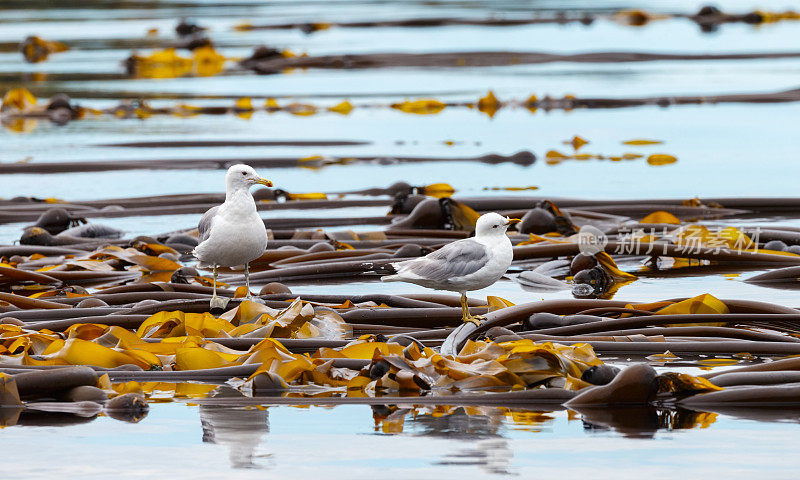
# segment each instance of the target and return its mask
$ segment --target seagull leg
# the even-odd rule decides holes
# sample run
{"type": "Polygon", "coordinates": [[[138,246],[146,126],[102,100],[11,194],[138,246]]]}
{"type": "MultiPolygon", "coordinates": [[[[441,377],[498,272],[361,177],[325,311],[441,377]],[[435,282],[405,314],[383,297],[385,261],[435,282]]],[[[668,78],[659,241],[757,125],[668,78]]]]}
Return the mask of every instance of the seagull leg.
{"type": "Polygon", "coordinates": [[[464,323],[472,323],[479,327],[481,324],[480,320],[484,318],[481,316],[474,316],[470,315],[469,311],[468,300],[465,292],[462,292],[461,297],[462,315],[462,319],[464,323]]]}
{"type": "Polygon", "coordinates": [[[245,263],[245,284],[247,293],[245,298],[249,299],[248,300],[252,299],[252,297],[249,285],[249,263],[245,263]]]}
{"type": "Polygon", "coordinates": [[[213,272],[213,292],[212,297],[210,301],[210,309],[221,308],[219,309],[224,309],[230,299],[218,297],[216,292],[217,276],[217,267],[215,263],[212,270],[213,272]]]}
{"type": "Polygon", "coordinates": [[[252,296],[249,285],[249,262],[245,266],[245,277],[247,293],[245,300],[247,300],[259,303],[264,303],[260,298],[252,296]]]}

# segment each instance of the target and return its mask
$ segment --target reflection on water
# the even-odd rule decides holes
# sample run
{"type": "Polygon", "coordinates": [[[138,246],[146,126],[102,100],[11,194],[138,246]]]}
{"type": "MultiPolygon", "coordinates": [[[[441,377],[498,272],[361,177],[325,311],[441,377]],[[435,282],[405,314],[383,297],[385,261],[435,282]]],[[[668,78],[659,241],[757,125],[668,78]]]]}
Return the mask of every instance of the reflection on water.
{"type": "Polygon", "coordinates": [[[475,465],[489,473],[508,474],[513,456],[513,452],[507,439],[503,438],[499,431],[505,419],[503,409],[474,407],[440,407],[429,414],[417,416],[413,419],[414,429],[422,428],[420,435],[441,436],[451,439],[455,438],[462,441],[460,446],[453,451],[444,453],[443,458],[437,465],[475,465]],[[449,410],[443,414],[441,410],[449,410]]]}
{"type": "Polygon", "coordinates": [[[504,439],[494,439],[490,440],[481,440],[474,442],[470,448],[462,448],[452,453],[446,454],[445,459],[435,464],[444,466],[451,465],[474,465],[489,473],[498,474],[507,474],[511,473],[509,470],[513,456],[513,452],[509,446],[509,442],[504,439]]]}
{"type": "Polygon", "coordinates": [[[415,433],[421,435],[440,436],[468,440],[478,440],[497,436],[499,427],[503,424],[503,410],[496,408],[438,406],[430,411],[413,417],[413,429],[415,433]]]}
{"type": "MultiPolygon", "coordinates": [[[[371,410],[375,432],[385,436],[446,441],[445,447],[432,451],[431,465],[467,467],[491,474],[517,474],[514,467],[515,450],[514,443],[520,433],[532,439],[541,434],[550,437],[566,423],[571,430],[582,429],[584,435],[611,435],[634,440],[658,440],[657,433],[713,428],[721,415],[731,418],[765,422],[800,423],[800,409],[730,408],[712,412],[695,411],[679,408],[646,407],[590,408],[583,407],[575,411],[476,406],[420,406],[372,405],[371,410]]],[[[231,468],[271,468],[282,462],[279,454],[270,454],[268,465],[258,460],[265,455],[257,453],[270,432],[269,410],[287,407],[238,407],[201,405],[199,410],[204,442],[216,444],[227,450],[231,468]]],[[[339,406],[323,409],[335,412],[352,408],[339,406]]],[[[367,407],[359,407],[357,419],[363,418],[367,407]]],[[[358,425],[347,425],[346,430],[359,430],[358,425]]]]}
{"type": "Polygon", "coordinates": [[[227,448],[231,467],[236,468],[263,468],[264,466],[256,462],[256,450],[269,432],[269,413],[266,408],[248,407],[233,407],[201,406],[199,412],[203,433],[203,442],[213,443],[227,448]]]}
{"type": "Polygon", "coordinates": [[[712,412],[704,413],[707,415],[725,415],[740,420],[746,420],[762,422],[775,422],[800,424],[800,407],[796,406],[783,406],[779,407],[762,406],[758,407],[717,407],[711,408],[712,412]]]}
{"type": "MultiPolygon", "coordinates": [[[[372,406],[376,425],[383,433],[403,433],[406,422],[408,432],[416,435],[473,441],[480,441],[503,436],[503,428],[508,427],[533,433],[549,432],[556,419],[556,410],[539,410],[503,407],[467,407],[442,405],[434,407],[403,408],[380,406],[372,406]]],[[[575,409],[574,415],[580,417],[587,432],[612,430],[624,436],[634,438],[652,438],[657,431],[699,428],[706,428],[715,422],[717,414],[677,408],[643,407],[583,407],[575,409]]],[[[559,408],[558,412],[563,412],[564,408],[559,408]]]]}
{"type": "Polygon", "coordinates": [[[581,416],[586,431],[591,432],[612,430],[628,438],[640,438],[644,439],[653,438],[658,430],[672,430],[698,428],[706,428],[716,421],[716,413],[690,411],[683,409],[664,409],[644,406],[642,407],[601,407],[591,408],[583,407],[576,409],[581,416]]]}
{"type": "Polygon", "coordinates": [[[146,418],[148,412],[139,410],[113,410],[101,413],[102,408],[98,405],[89,402],[83,403],[65,403],[28,404],[27,408],[23,406],[12,406],[0,405],[0,428],[14,426],[37,426],[54,427],[79,425],[94,421],[101,415],[118,421],[130,423],[137,423],[146,418]]]}
{"type": "Polygon", "coordinates": [[[742,478],[753,458],[761,458],[760,468],[779,473],[790,471],[797,462],[789,452],[800,421],[800,408],[715,409],[714,413],[670,408],[604,408],[570,411],[551,406],[478,406],[350,405],[302,408],[266,405],[257,407],[202,405],[202,399],[183,401],[201,403],[199,407],[176,402],[152,403],[149,415],[136,425],[118,422],[102,415],[88,418],[67,414],[0,408],[0,437],[6,456],[17,458],[21,474],[40,475],[46,471],[66,468],[80,477],[82,465],[92,465],[104,474],[113,475],[112,471],[151,472],[156,476],[172,470],[176,458],[203,459],[182,464],[180,478],[218,478],[234,467],[238,478],[263,478],[263,468],[288,479],[324,475],[328,478],[373,478],[375,470],[389,478],[409,475],[415,478],[429,478],[446,473],[468,478],[488,475],[519,476],[530,468],[540,468],[543,475],[583,468],[575,460],[575,451],[581,451],[581,462],[593,464],[592,474],[634,478],[618,470],[619,462],[667,475],[675,462],[690,461],[701,471],[729,472],[731,478],[742,478]],[[751,441],[755,431],[770,432],[753,445],[748,458],[729,458],[730,452],[751,441]],[[43,435],[57,432],[59,441],[50,445],[47,457],[40,455],[43,435]],[[652,454],[662,459],[659,468],[651,465],[652,454]],[[114,464],[95,462],[100,457],[115,458],[114,464]]]}
{"type": "Polygon", "coordinates": [[[394,406],[381,406],[372,406],[376,429],[387,433],[403,433],[404,421],[408,417],[410,433],[417,436],[437,437],[459,441],[454,449],[443,453],[442,458],[436,465],[458,465],[462,466],[473,465],[489,473],[500,474],[509,473],[513,452],[508,442],[499,431],[505,419],[504,409],[489,407],[463,407],[441,406],[426,408],[409,408],[399,409],[394,406]]]}
{"type": "MultiPolygon", "coordinates": [[[[269,418],[269,413],[266,407],[260,406],[234,407],[207,405],[200,405],[199,410],[199,415],[202,428],[202,442],[227,447],[231,468],[263,468],[267,465],[256,463],[256,450],[270,431],[269,418]]],[[[227,397],[242,397],[239,391],[223,385],[209,395],[214,398],[227,397]]]]}

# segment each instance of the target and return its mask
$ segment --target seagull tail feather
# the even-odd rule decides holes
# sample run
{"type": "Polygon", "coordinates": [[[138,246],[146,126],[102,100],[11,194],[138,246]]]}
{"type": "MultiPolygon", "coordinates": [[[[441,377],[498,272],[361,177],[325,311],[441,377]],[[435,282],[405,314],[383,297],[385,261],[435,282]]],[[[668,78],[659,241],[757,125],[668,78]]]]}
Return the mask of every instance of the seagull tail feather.
{"type": "Polygon", "coordinates": [[[398,273],[395,264],[376,264],[371,262],[363,263],[365,273],[376,273],[383,276],[381,277],[382,281],[395,281],[392,279],[388,279],[387,275],[390,276],[397,276],[394,274],[398,273]]]}

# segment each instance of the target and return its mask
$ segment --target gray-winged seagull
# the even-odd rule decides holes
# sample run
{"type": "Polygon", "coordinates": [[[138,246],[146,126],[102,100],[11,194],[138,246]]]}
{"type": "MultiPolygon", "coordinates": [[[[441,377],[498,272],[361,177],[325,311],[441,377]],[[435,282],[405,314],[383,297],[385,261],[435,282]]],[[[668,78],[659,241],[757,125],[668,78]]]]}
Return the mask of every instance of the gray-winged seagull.
{"type": "Polygon", "coordinates": [[[453,242],[423,257],[391,264],[397,273],[393,275],[381,277],[381,281],[399,281],[412,283],[433,289],[453,291],[461,293],[461,303],[464,322],[472,322],[479,326],[479,317],[470,316],[467,300],[466,292],[485,288],[493,284],[505,274],[513,259],[513,247],[506,233],[508,226],[521,220],[511,219],[493,212],[482,215],[476,222],[475,236],[453,242]]]}
{"type": "Polygon", "coordinates": [[[231,267],[244,265],[247,291],[247,298],[252,300],[249,287],[249,262],[261,256],[266,249],[267,243],[266,229],[263,221],[257,212],[254,199],[249,189],[256,183],[272,187],[272,182],[258,176],[253,168],[239,163],[229,168],[226,175],[226,198],[224,203],[208,210],[202,217],[198,226],[200,244],[192,251],[202,264],[212,267],[214,281],[213,294],[210,304],[211,308],[219,307],[224,308],[228,301],[216,295],[217,267],[231,267]]]}

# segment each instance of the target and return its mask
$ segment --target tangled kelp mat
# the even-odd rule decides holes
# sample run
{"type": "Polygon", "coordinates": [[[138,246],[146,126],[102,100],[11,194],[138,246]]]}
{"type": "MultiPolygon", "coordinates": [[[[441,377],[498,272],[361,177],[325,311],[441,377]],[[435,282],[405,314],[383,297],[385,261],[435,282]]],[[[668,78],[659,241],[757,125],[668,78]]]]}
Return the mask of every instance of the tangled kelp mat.
{"type": "MultiPolygon", "coordinates": [[[[142,237],[120,238],[121,232],[89,221],[106,213],[126,217],[187,206],[200,212],[220,199],[213,195],[67,203],[21,198],[3,203],[8,220],[35,222],[24,230],[18,245],[0,246],[0,365],[5,423],[13,423],[23,409],[137,420],[147,413],[147,402],[182,399],[203,405],[335,404],[491,405],[546,406],[592,412],[597,406],[707,410],[800,405],[800,313],[797,309],[750,299],[720,299],[700,291],[692,298],[654,298],[649,303],[617,300],[617,289],[643,278],[720,269],[727,271],[769,270],[746,280],[769,286],[796,287],[800,242],[799,230],[781,226],[735,228],[732,220],[796,209],[797,199],[712,199],[612,201],[526,197],[452,198],[452,188],[443,183],[420,187],[399,184],[355,195],[381,198],[389,213],[375,231],[326,230],[341,218],[268,219],[270,248],[252,264],[251,281],[261,286],[257,302],[246,300],[242,274],[228,270],[221,278],[228,303],[225,309],[210,311],[211,280],[189,254],[198,241],[193,228],[142,237]],[[528,289],[566,289],[575,298],[514,303],[496,296],[468,301],[473,314],[484,315],[481,325],[462,324],[458,297],[444,294],[293,294],[292,286],[330,281],[377,281],[397,260],[417,257],[470,234],[479,213],[493,210],[523,218],[511,236],[515,260],[506,276],[528,289]],[[717,370],[697,376],[680,370],[684,365],[717,370]]],[[[283,209],[314,208],[321,213],[357,200],[319,195],[312,200],[263,198],[258,207],[283,209]]]]}

